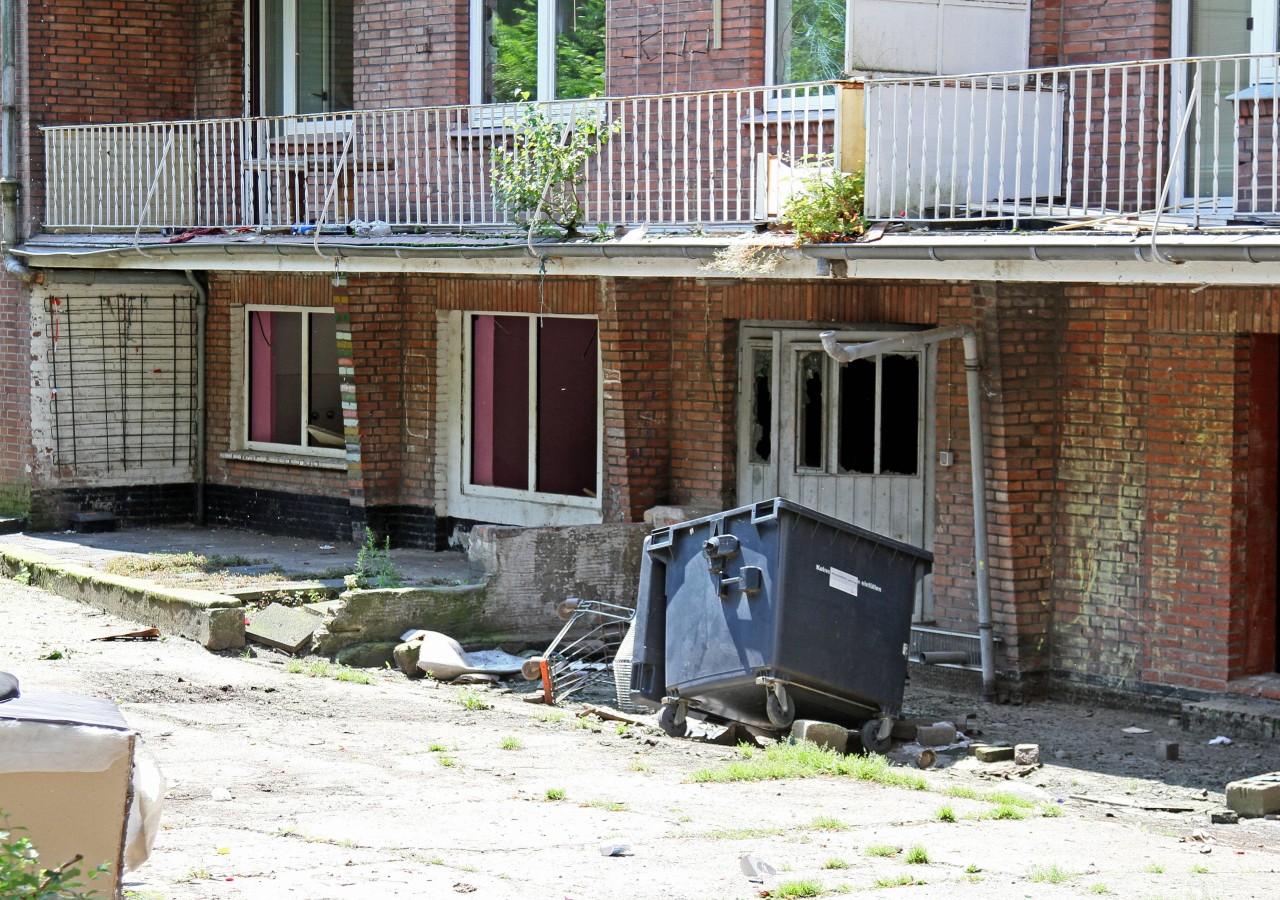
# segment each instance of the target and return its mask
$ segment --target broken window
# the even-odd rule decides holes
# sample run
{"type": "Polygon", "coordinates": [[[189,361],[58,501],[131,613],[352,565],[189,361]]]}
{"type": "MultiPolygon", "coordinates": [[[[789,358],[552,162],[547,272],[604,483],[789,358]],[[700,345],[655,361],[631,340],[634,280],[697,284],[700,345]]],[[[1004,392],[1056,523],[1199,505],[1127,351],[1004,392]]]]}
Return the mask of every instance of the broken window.
{"type": "Polygon", "coordinates": [[[772,405],[773,354],[771,349],[754,349],[752,353],[751,410],[750,462],[769,464],[772,454],[772,422],[773,414],[772,405]]]}
{"type": "Polygon", "coordinates": [[[798,361],[797,398],[798,418],[796,432],[796,452],[797,468],[821,469],[824,464],[823,447],[824,443],[826,394],[824,388],[824,371],[827,355],[821,351],[800,352],[798,361]]]}
{"type": "Polygon", "coordinates": [[[482,29],[478,42],[482,56],[479,75],[481,103],[514,102],[527,98],[541,100],[585,98],[604,94],[605,0],[472,0],[473,20],[482,29]]]}
{"type": "Polygon", "coordinates": [[[598,405],[599,361],[596,320],[583,318],[515,315],[475,315],[471,317],[470,352],[470,485],[592,498],[597,494],[599,449],[598,405]]]}
{"type": "Polygon", "coordinates": [[[839,79],[843,75],[845,43],[845,0],[774,0],[772,84],[790,84],[839,79]]]}
{"type": "Polygon", "coordinates": [[[289,311],[249,309],[247,313],[248,378],[247,433],[250,444],[269,445],[271,449],[304,447],[340,449],[344,443],[337,350],[335,316],[329,311],[289,311]]]}
{"type": "Polygon", "coordinates": [[[852,361],[840,367],[839,436],[838,460],[841,473],[915,475],[919,469],[920,411],[920,358],[916,355],[893,354],[852,361]]]}

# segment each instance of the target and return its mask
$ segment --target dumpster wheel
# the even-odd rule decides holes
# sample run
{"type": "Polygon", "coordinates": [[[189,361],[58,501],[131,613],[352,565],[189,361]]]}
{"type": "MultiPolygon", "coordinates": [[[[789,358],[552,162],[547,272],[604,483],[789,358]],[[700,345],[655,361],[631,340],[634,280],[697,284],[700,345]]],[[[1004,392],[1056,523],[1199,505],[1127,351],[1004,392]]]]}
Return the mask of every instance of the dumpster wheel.
{"type": "Polygon", "coordinates": [[[766,687],[766,712],[771,723],[778,728],[789,728],[795,720],[795,706],[784,685],[777,682],[769,682],[766,687]]]}
{"type": "Polygon", "coordinates": [[[684,705],[677,703],[667,703],[662,706],[658,714],[658,724],[668,736],[680,738],[687,737],[689,733],[689,727],[686,716],[687,710],[684,705]]]}
{"type": "Polygon", "coordinates": [[[883,727],[885,722],[891,723],[892,719],[873,718],[863,723],[860,728],[859,735],[865,752],[883,754],[890,749],[892,741],[891,731],[892,725],[887,728],[883,727]]]}

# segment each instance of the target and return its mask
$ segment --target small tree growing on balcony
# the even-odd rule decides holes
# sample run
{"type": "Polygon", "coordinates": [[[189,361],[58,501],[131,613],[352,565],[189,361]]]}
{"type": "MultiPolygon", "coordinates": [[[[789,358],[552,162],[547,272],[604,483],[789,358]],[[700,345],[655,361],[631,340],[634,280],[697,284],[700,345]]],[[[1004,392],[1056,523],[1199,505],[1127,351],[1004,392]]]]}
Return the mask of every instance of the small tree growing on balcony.
{"type": "Polygon", "coordinates": [[[781,210],[780,221],[791,229],[800,243],[823,243],[851,241],[866,232],[867,222],[864,216],[864,175],[862,171],[844,173],[833,167],[823,167],[818,173],[806,179],[800,188],[791,194],[781,210]]]}
{"type": "Polygon", "coordinates": [[[605,123],[596,115],[580,112],[571,119],[552,118],[536,105],[524,104],[519,109],[518,117],[505,122],[512,130],[511,145],[495,149],[491,158],[491,175],[496,202],[523,227],[533,226],[544,233],[554,233],[554,227],[562,229],[565,235],[574,235],[586,214],[577,192],[584,179],[586,162],[602,149],[619,127],[617,123],[605,123]]]}

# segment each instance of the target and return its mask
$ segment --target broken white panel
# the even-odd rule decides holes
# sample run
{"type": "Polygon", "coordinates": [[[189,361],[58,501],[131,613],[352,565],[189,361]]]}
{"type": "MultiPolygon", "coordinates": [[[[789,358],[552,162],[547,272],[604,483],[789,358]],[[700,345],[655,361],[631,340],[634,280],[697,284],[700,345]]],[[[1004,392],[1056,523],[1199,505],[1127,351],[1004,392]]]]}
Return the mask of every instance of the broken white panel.
{"type": "Polygon", "coordinates": [[[857,73],[954,74],[1007,71],[1027,68],[1029,40],[1029,6],[1026,0],[849,0],[846,46],[846,71],[857,73]]]}

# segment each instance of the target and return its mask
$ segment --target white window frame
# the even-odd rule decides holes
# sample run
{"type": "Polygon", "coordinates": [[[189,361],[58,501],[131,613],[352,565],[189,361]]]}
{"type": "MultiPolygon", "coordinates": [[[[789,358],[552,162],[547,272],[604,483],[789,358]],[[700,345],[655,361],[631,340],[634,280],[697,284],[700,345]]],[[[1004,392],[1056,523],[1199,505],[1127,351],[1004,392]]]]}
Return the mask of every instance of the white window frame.
{"type": "MultiPolygon", "coordinates": [[[[282,106],[279,118],[290,119],[286,126],[277,130],[284,134],[347,134],[352,128],[352,110],[342,110],[323,113],[301,114],[297,112],[297,66],[283,65],[281,74],[282,106]]],[[[268,49],[264,34],[258,35],[256,57],[251,59],[251,52],[245,52],[244,69],[244,105],[246,116],[256,106],[260,113],[266,109],[266,62],[268,49]]],[[[298,0],[279,0],[282,4],[282,20],[284,24],[280,50],[282,59],[293,59],[297,53],[298,0]]],[[[253,17],[246,11],[244,18],[244,46],[252,49],[255,45],[255,36],[252,32],[253,17]]],[[[246,4],[256,4],[259,29],[264,30],[263,24],[267,16],[266,6],[273,0],[246,0],[246,4]]],[[[259,147],[259,154],[266,148],[259,147]]]]}
{"type": "MultiPolygon", "coordinates": [[[[246,304],[243,308],[243,353],[240,426],[243,439],[239,442],[244,450],[296,456],[308,456],[340,459],[345,457],[346,447],[334,448],[309,446],[305,443],[295,445],[251,440],[252,383],[251,346],[252,314],[256,312],[295,313],[303,315],[301,373],[309,373],[310,366],[309,315],[335,315],[333,308],[287,306],[256,304],[246,304]]],[[[307,415],[306,378],[302,377],[301,434],[305,442],[308,427],[307,415]]]]}
{"type": "Polygon", "coordinates": [[[586,511],[600,511],[603,473],[603,385],[600,350],[598,317],[593,315],[543,315],[530,313],[476,311],[463,313],[461,317],[461,359],[462,369],[459,426],[457,436],[459,480],[457,486],[458,494],[464,498],[525,502],[544,506],[563,507],[586,511]],[[529,353],[529,414],[528,483],[536,484],[537,448],[537,400],[538,344],[535,331],[540,318],[592,320],[597,324],[596,357],[596,469],[595,498],[472,484],[472,398],[474,371],[473,350],[473,320],[480,316],[522,317],[528,320],[530,332],[529,353]]]}

